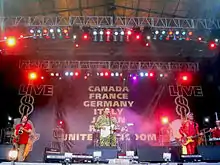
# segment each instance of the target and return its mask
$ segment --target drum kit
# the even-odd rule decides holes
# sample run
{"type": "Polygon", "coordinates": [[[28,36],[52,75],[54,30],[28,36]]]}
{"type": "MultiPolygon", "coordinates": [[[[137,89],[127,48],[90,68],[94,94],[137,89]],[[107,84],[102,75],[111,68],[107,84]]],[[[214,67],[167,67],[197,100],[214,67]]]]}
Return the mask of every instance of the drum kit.
{"type": "MultiPolygon", "coordinates": [[[[129,127],[132,125],[129,124],[125,124],[121,125],[117,125],[111,128],[113,129],[110,131],[108,131],[112,133],[109,133],[116,137],[116,146],[118,150],[118,151],[122,152],[123,151],[127,151],[128,149],[128,145],[130,137],[129,127]]],[[[93,132],[93,146],[96,147],[100,146],[100,138],[101,136],[102,138],[103,134],[101,130],[97,130],[93,132]]],[[[105,136],[106,134],[103,135],[105,136]]]]}

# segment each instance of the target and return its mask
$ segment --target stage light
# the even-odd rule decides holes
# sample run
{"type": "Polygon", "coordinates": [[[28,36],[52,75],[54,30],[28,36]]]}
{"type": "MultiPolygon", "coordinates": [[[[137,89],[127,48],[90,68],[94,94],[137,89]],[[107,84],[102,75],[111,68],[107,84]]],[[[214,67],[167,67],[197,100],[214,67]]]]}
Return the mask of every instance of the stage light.
{"type": "Polygon", "coordinates": [[[50,33],[54,33],[54,29],[50,29],[50,33]]]}
{"type": "Polygon", "coordinates": [[[31,74],[30,72],[28,76],[29,80],[36,80],[37,78],[37,73],[33,72],[31,72],[31,74]]]}
{"type": "Polygon", "coordinates": [[[57,33],[61,33],[61,29],[58,28],[57,31],[57,33]]]}
{"type": "Polygon", "coordinates": [[[209,123],[210,119],[209,121],[209,117],[205,117],[204,120],[205,123],[209,123]]]}
{"type": "Polygon", "coordinates": [[[8,116],[8,121],[12,121],[12,117],[10,116],[8,116]]]}
{"type": "Polygon", "coordinates": [[[60,119],[58,123],[60,124],[58,125],[63,125],[65,123],[61,120],[60,119]]]}
{"type": "Polygon", "coordinates": [[[89,77],[85,76],[84,75],[84,79],[87,79],[89,77]]]}
{"type": "Polygon", "coordinates": [[[178,31],[177,30],[175,34],[178,35],[179,35],[180,32],[178,31]]]}
{"type": "Polygon", "coordinates": [[[54,74],[58,77],[59,75],[59,73],[54,74]]]}
{"type": "Polygon", "coordinates": [[[152,73],[150,73],[149,76],[152,77],[155,75],[152,73]]]}
{"type": "Polygon", "coordinates": [[[72,72],[71,71],[69,75],[72,76],[75,74],[72,72]]]}
{"type": "Polygon", "coordinates": [[[105,34],[104,33],[102,29],[99,33],[101,35],[105,34]]]}
{"type": "Polygon", "coordinates": [[[48,33],[48,31],[49,30],[45,29],[44,28],[43,33],[47,34],[45,33],[48,33]]]}
{"type": "Polygon", "coordinates": [[[171,31],[169,31],[169,35],[173,35],[173,32],[171,31]]]}
{"type": "Polygon", "coordinates": [[[147,36],[147,40],[150,40],[151,38],[151,36],[147,36]]]}
{"type": "Polygon", "coordinates": [[[132,33],[129,29],[127,32],[128,35],[131,35],[132,33]]]}
{"type": "Polygon", "coordinates": [[[184,31],[183,30],[182,35],[186,35],[186,32],[184,31]]]}
{"type": "Polygon", "coordinates": [[[12,47],[16,46],[17,41],[15,37],[9,37],[6,39],[6,43],[8,47],[12,47]]]}
{"type": "Polygon", "coordinates": [[[118,71],[117,73],[116,71],[115,76],[118,77],[119,75],[118,71]]]}
{"type": "Polygon", "coordinates": [[[52,76],[54,76],[54,73],[49,74],[52,76]]]}
{"type": "Polygon", "coordinates": [[[77,37],[76,35],[73,35],[73,36],[74,41],[77,37]]]}
{"type": "Polygon", "coordinates": [[[88,35],[86,34],[84,34],[83,37],[83,39],[87,40],[88,39],[88,35]]]}
{"type": "Polygon", "coordinates": [[[209,45],[210,49],[215,49],[217,47],[216,43],[212,42],[210,42],[209,45]]]}
{"type": "Polygon", "coordinates": [[[159,31],[157,30],[156,29],[155,34],[159,34],[159,31]]]}
{"type": "Polygon", "coordinates": [[[188,80],[188,76],[183,76],[182,79],[183,81],[187,81],[188,80]]]}
{"type": "Polygon", "coordinates": [[[20,35],[19,39],[23,39],[25,37],[22,35],[20,35]]]}
{"type": "Polygon", "coordinates": [[[202,38],[200,37],[197,39],[200,41],[202,41],[202,38]]]}
{"type": "Polygon", "coordinates": [[[112,78],[114,75],[114,73],[111,73],[112,78]]]}
{"type": "Polygon", "coordinates": [[[162,35],[165,35],[166,33],[167,32],[163,30],[162,33],[162,35]]]}
{"type": "Polygon", "coordinates": [[[44,78],[42,75],[41,77],[42,81],[44,78]]]}
{"type": "Polygon", "coordinates": [[[117,36],[119,34],[116,30],[116,32],[114,32],[114,35],[117,36]]]}
{"type": "Polygon", "coordinates": [[[160,74],[160,77],[164,77],[164,75],[162,74],[160,74]]]}
{"type": "Polygon", "coordinates": [[[194,33],[190,31],[188,34],[190,36],[194,35],[192,34],[194,33]]]}
{"type": "Polygon", "coordinates": [[[108,29],[106,32],[107,35],[110,35],[111,33],[108,29]]]}
{"type": "Polygon", "coordinates": [[[69,30],[65,29],[62,31],[66,34],[69,32],[67,31],[69,30]]]}
{"type": "Polygon", "coordinates": [[[65,76],[69,76],[69,72],[65,72],[65,76]]]}
{"type": "Polygon", "coordinates": [[[148,73],[145,73],[145,76],[148,77],[148,73]]]}
{"type": "Polygon", "coordinates": [[[104,76],[104,73],[100,73],[100,76],[104,76]]]}
{"type": "Polygon", "coordinates": [[[109,76],[109,73],[107,72],[105,72],[105,76],[109,76]]]}
{"type": "Polygon", "coordinates": [[[32,33],[36,32],[32,29],[30,31],[30,33],[34,34],[32,33]]]}
{"type": "Polygon", "coordinates": [[[140,35],[136,35],[136,39],[139,40],[140,39],[140,35]]]}
{"type": "Polygon", "coordinates": [[[191,74],[189,73],[181,73],[179,76],[179,82],[182,83],[187,83],[191,82],[192,78],[191,74]]]}
{"type": "Polygon", "coordinates": [[[124,31],[121,31],[120,35],[121,33],[122,37],[124,35],[124,31]]]}
{"type": "Polygon", "coordinates": [[[215,39],[215,42],[218,43],[219,41],[219,39],[215,39]]]}
{"type": "Polygon", "coordinates": [[[75,72],[74,76],[75,74],[75,76],[79,76],[79,72],[75,72]]]}
{"type": "Polygon", "coordinates": [[[144,77],[144,73],[142,71],[140,74],[141,77],[144,77]]]}
{"type": "Polygon", "coordinates": [[[78,48],[79,48],[79,44],[75,44],[75,47],[78,48]]]}
{"type": "Polygon", "coordinates": [[[162,117],[161,120],[162,124],[164,124],[164,125],[169,123],[169,121],[168,117],[162,117]]]}
{"type": "Polygon", "coordinates": [[[97,31],[93,31],[93,35],[97,35],[98,34],[97,31]]]}
{"type": "Polygon", "coordinates": [[[137,80],[137,77],[135,76],[131,79],[136,80],[137,80]]]}
{"type": "Polygon", "coordinates": [[[146,47],[149,47],[151,45],[148,43],[146,43],[146,47]]]}

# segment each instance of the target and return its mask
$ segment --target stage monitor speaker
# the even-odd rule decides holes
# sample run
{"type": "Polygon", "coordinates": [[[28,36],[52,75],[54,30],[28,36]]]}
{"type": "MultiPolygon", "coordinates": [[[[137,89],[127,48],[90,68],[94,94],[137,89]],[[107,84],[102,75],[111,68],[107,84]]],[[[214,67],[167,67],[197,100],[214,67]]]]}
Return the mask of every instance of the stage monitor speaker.
{"type": "Polygon", "coordinates": [[[101,152],[101,158],[100,158],[101,160],[116,159],[117,157],[117,148],[115,147],[89,147],[91,146],[87,147],[87,149],[86,154],[91,155],[93,155],[94,151],[98,151],[101,152]]]}
{"type": "Polygon", "coordinates": [[[220,161],[220,146],[198,146],[197,149],[198,149],[198,153],[202,156],[203,160],[203,161],[212,162],[216,162],[220,161]]]}
{"type": "Polygon", "coordinates": [[[11,145],[0,145],[0,160],[3,161],[7,161],[8,159],[8,155],[9,151],[14,147],[11,145]]]}
{"type": "Polygon", "coordinates": [[[165,160],[163,158],[163,153],[171,153],[171,161],[176,162],[180,161],[181,149],[181,147],[177,146],[140,146],[142,147],[138,147],[137,152],[139,160],[139,162],[164,162],[165,160]]]}

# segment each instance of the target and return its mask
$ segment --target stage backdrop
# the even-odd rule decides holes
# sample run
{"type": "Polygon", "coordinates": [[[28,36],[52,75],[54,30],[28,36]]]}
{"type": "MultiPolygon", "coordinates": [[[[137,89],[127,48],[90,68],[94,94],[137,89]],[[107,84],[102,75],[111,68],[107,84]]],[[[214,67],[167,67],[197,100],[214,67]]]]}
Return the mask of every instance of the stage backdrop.
{"type": "Polygon", "coordinates": [[[128,81],[109,79],[99,79],[88,80],[62,80],[53,82],[46,84],[29,85],[23,84],[20,86],[19,95],[21,95],[21,103],[19,110],[21,114],[29,113],[39,139],[34,143],[32,151],[29,158],[33,161],[38,161],[42,160],[45,147],[50,147],[53,137],[53,131],[61,120],[63,123],[61,124],[65,131],[65,145],[64,150],[69,152],[78,153],[85,153],[87,146],[92,144],[92,137],[94,130],[94,124],[105,108],[110,108],[111,115],[116,116],[120,127],[125,127],[129,122],[134,124],[126,130],[121,129],[121,146],[129,141],[129,134],[133,134],[137,145],[149,144],[150,145],[160,145],[158,133],[161,127],[161,117],[167,116],[175,136],[179,136],[178,131],[179,123],[177,119],[190,111],[192,97],[197,99],[201,98],[203,94],[201,86],[180,86],[159,82],[155,80],[128,81]]]}

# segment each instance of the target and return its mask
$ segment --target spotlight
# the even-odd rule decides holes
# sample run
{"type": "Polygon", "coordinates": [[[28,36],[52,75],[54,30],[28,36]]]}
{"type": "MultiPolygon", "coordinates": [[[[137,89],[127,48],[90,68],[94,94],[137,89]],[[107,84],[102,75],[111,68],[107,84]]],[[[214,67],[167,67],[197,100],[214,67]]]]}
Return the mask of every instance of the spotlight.
{"type": "Polygon", "coordinates": [[[209,121],[209,117],[205,117],[204,120],[205,123],[209,123],[210,119],[209,121]]]}
{"type": "Polygon", "coordinates": [[[147,36],[147,40],[150,40],[152,38],[149,36],[147,36]]]}
{"type": "Polygon", "coordinates": [[[116,35],[120,34],[116,31],[115,33],[114,31],[114,35],[118,36],[116,35]]]}
{"type": "Polygon", "coordinates": [[[79,76],[79,72],[75,72],[75,76],[79,76]]]}
{"type": "Polygon", "coordinates": [[[120,31],[122,32],[119,34],[124,35],[124,31],[120,31]]]}
{"type": "Polygon", "coordinates": [[[105,72],[105,76],[109,76],[109,73],[107,72],[105,72]]]}
{"type": "Polygon", "coordinates": [[[114,75],[114,73],[111,73],[112,78],[114,75]]]}
{"type": "Polygon", "coordinates": [[[100,73],[100,76],[104,76],[104,73],[100,73]]]}
{"type": "Polygon", "coordinates": [[[6,43],[8,47],[12,47],[16,46],[17,42],[16,38],[14,37],[9,37],[6,39],[6,43]]]}
{"type": "Polygon", "coordinates": [[[179,35],[180,32],[178,31],[177,30],[175,34],[178,35],[179,35]]]}
{"type": "Polygon", "coordinates": [[[144,77],[144,73],[142,71],[140,74],[141,77],[144,77]]]}
{"type": "Polygon", "coordinates": [[[148,43],[146,43],[146,47],[149,47],[151,45],[148,43]]]}
{"type": "Polygon", "coordinates": [[[61,33],[61,29],[58,28],[57,31],[57,33],[61,33]]]}
{"type": "Polygon", "coordinates": [[[111,33],[108,29],[106,32],[107,35],[110,35],[111,33]]]}
{"type": "Polygon", "coordinates": [[[12,121],[12,117],[10,116],[8,116],[8,121],[12,121]]]}
{"type": "Polygon", "coordinates": [[[54,73],[49,74],[52,76],[54,76],[54,73]]]}
{"type": "Polygon", "coordinates": [[[169,121],[168,117],[162,117],[161,120],[162,124],[168,124],[169,122],[169,121]]]}
{"type": "Polygon", "coordinates": [[[145,76],[148,77],[148,73],[145,73],[145,76]]]}
{"type": "Polygon", "coordinates": [[[199,36],[198,41],[202,41],[202,38],[200,37],[199,36]]]}
{"type": "Polygon", "coordinates": [[[54,74],[58,77],[59,75],[59,73],[54,74]]]}
{"type": "Polygon", "coordinates": [[[36,80],[37,78],[37,73],[33,72],[31,72],[31,74],[30,72],[28,76],[29,80],[36,80]]]}
{"type": "Polygon", "coordinates": [[[162,74],[160,74],[160,77],[164,77],[164,75],[162,74]]]}
{"type": "Polygon", "coordinates": [[[129,29],[127,33],[129,35],[131,35],[132,33],[129,29]]]}
{"type": "Polygon", "coordinates": [[[48,31],[49,30],[45,29],[44,28],[43,33],[47,34],[45,33],[48,33],[48,31]]]}
{"type": "Polygon", "coordinates": [[[73,76],[74,75],[73,72],[70,72],[70,76],[73,76]]]}
{"type": "Polygon", "coordinates": [[[33,28],[32,30],[31,28],[30,33],[32,33],[33,35],[34,31],[33,28]]]}
{"type": "Polygon", "coordinates": [[[66,34],[69,32],[67,31],[69,30],[65,29],[62,31],[66,34]]]}
{"type": "Polygon", "coordinates": [[[188,34],[190,35],[188,36],[192,36],[193,34],[194,33],[190,31],[188,34]]]}
{"type": "Polygon", "coordinates": [[[157,30],[156,29],[155,34],[159,34],[159,31],[157,30]]]}
{"type": "Polygon", "coordinates": [[[215,42],[218,43],[219,41],[219,39],[215,39],[215,42]]]}
{"type": "Polygon", "coordinates": [[[54,29],[50,29],[50,33],[54,33],[54,29]]]}
{"type": "Polygon", "coordinates": [[[137,80],[137,77],[135,76],[134,75],[133,80],[137,80]]]}
{"type": "Polygon", "coordinates": [[[93,35],[97,35],[98,34],[97,31],[93,31],[93,35]]]}
{"type": "Polygon", "coordinates": [[[88,35],[86,34],[84,34],[83,37],[83,39],[87,40],[88,39],[88,35]]]}
{"type": "Polygon", "coordinates": [[[118,71],[117,73],[116,71],[115,76],[118,77],[119,75],[118,71]]]}
{"type": "Polygon", "coordinates": [[[149,76],[152,77],[155,75],[152,73],[150,73],[149,76]]]}
{"type": "Polygon", "coordinates": [[[78,48],[79,48],[79,44],[75,44],[75,47],[78,48]]]}
{"type": "Polygon", "coordinates": [[[209,45],[210,49],[215,49],[217,47],[216,43],[212,42],[210,42],[209,45]]]}
{"type": "Polygon", "coordinates": [[[163,30],[162,33],[162,35],[165,35],[166,33],[167,32],[163,30]]]}
{"type": "Polygon", "coordinates": [[[136,39],[139,40],[140,39],[140,35],[136,35],[136,39]]]}
{"type": "Polygon", "coordinates": [[[183,30],[182,35],[186,35],[186,32],[184,31],[183,30]]]}
{"type": "Polygon", "coordinates": [[[69,76],[69,72],[65,72],[65,76],[69,76]]]}
{"type": "Polygon", "coordinates": [[[102,30],[98,33],[101,35],[105,34],[104,33],[102,30]]]}

